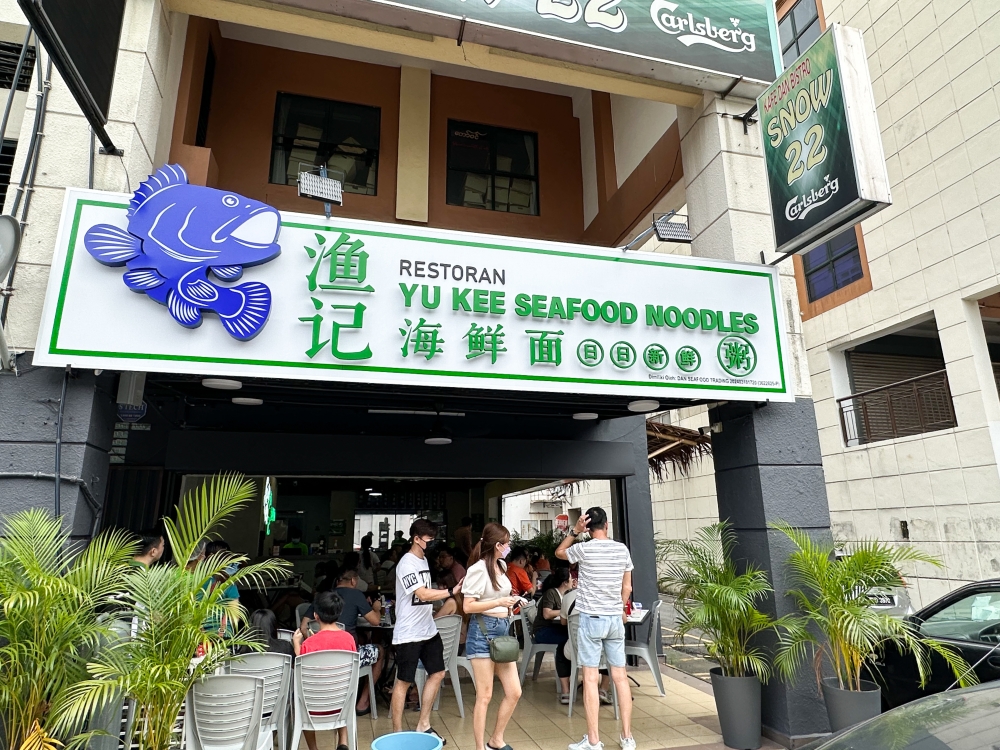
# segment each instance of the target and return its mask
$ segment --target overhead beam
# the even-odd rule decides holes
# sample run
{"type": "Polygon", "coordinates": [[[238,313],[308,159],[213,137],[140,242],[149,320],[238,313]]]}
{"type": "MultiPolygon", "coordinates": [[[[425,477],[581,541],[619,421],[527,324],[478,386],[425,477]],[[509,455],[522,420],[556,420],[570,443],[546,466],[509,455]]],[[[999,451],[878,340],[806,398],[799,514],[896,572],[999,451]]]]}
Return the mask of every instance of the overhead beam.
{"type": "Polygon", "coordinates": [[[620,95],[690,107],[700,106],[703,93],[697,89],[496,48],[467,42],[459,46],[454,39],[413,32],[363,21],[255,0],[166,0],[170,10],[200,17],[278,31],[442,63],[620,95]]]}

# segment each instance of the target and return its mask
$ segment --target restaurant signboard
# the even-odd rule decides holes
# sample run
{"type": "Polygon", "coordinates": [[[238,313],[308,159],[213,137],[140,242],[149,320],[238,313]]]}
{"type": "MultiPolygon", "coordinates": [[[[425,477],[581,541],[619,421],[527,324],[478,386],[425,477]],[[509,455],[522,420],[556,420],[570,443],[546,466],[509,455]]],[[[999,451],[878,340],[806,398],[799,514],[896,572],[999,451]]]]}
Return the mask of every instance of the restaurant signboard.
{"type": "Polygon", "coordinates": [[[703,399],[793,400],[789,355],[778,276],[775,268],[530,240],[282,212],[223,190],[169,183],[171,174],[184,175],[178,167],[164,167],[132,195],[68,189],[34,359],[36,364],[130,371],[153,371],[236,377],[270,377],[333,381],[703,399]]]}

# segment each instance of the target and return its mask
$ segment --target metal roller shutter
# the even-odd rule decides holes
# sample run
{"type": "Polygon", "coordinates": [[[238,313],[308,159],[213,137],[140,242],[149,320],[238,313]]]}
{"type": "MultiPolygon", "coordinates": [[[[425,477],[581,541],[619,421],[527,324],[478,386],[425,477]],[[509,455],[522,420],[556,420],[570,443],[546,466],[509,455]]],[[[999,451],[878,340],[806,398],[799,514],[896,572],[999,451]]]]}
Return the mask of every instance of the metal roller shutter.
{"type": "Polygon", "coordinates": [[[847,353],[852,393],[856,394],[934,372],[946,368],[943,359],[895,355],[852,352],[847,353]]]}

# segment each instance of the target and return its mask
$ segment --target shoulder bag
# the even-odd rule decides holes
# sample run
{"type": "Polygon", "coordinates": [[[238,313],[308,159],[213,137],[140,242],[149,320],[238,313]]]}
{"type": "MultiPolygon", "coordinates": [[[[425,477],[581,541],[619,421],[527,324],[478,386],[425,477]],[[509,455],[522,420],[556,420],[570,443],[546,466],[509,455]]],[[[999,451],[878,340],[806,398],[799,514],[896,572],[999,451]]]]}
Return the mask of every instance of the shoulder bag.
{"type": "Polygon", "coordinates": [[[477,623],[482,633],[489,642],[489,647],[490,659],[495,663],[507,663],[516,662],[519,657],[520,646],[518,641],[515,637],[508,635],[499,636],[491,639],[488,635],[482,615],[476,615],[477,623]]]}

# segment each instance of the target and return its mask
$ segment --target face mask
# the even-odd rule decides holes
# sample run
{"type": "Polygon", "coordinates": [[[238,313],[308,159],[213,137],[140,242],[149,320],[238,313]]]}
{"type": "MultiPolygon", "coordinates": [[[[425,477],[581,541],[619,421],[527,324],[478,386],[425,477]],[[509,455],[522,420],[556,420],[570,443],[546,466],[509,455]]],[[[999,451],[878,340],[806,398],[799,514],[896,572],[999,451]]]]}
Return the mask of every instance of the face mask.
{"type": "Polygon", "coordinates": [[[500,556],[505,559],[509,554],[511,550],[510,544],[505,544],[502,548],[500,552],[500,556]]]}

